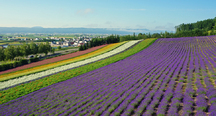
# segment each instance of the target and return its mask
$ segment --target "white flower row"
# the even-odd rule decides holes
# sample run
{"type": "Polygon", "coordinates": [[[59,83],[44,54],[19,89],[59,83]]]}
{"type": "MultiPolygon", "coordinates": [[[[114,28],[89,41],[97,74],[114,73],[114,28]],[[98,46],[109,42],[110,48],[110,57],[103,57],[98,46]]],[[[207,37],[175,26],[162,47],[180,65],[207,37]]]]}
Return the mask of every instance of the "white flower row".
{"type": "Polygon", "coordinates": [[[49,75],[66,70],[70,69],[83,65],[100,60],[110,56],[114,55],[123,51],[127,49],[140,41],[141,40],[137,40],[133,41],[130,41],[113,50],[108,52],[91,58],[81,61],[58,67],[44,71],[28,75],[19,77],[15,79],[7,80],[9,81],[0,82],[0,90],[3,89],[10,87],[26,82],[40,78],[49,75]]]}

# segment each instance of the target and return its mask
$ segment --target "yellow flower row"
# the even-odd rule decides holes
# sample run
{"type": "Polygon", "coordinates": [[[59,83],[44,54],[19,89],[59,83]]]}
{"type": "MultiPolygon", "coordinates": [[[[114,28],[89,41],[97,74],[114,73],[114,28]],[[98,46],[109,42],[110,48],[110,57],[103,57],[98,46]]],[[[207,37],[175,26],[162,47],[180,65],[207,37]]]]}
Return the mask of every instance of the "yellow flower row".
{"type": "Polygon", "coordinates": [[[23,70],[18,71],[10,73],[0,75],[0,81],[8,80],[9,79],[14,78],[25,75],[34,73],[42,71],[56,67],[71,63],[86,59],[91,57],[96,56],[103,53],[107,52],[127,42],[120,42],[122,43],[118,43],[110,44],[102,48],[97,50],[80,56],[65,60],[60,61],[53,63],[48,64],[34,67],[23,70]]]}

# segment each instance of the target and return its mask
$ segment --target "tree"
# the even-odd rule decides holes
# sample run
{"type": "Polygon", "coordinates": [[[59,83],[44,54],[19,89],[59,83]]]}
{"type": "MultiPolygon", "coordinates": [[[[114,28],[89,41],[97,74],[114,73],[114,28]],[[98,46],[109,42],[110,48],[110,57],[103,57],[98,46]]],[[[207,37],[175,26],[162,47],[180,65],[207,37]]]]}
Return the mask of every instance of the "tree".
{"type": "Polygon", "coordinates": [[[0,48],[0,61],[3,61],[5,58],[4,49],[2,48],[0,48]]]}
{"type": "Polygon", "coordinates": [[[25,44],[22,44],[20,48],[22,55],[27,57],[30,53],[31,51],[30,50],[30,46],[28,44],[24,43],[25,44]]]}
{"type": "Polygon", "coordinates": [[[46,41],[46,45],[44,46],[46,46],[46,50],[49,52],[50,52],[52,47],[51,46],[48,41],[47,43],[46,41]]]}
{"type": "Polygon", "coordinates": [[[168,38],[167,37],[169,33],[166,31],[165,30],[164,38],[168,38]]]}
{"type": "Polygon", "coordinates": [[[148,38],[151,38],[151,35],[149,31],[148,38]]]}
{"type": "Polygon", "coordinates": [[[8,60],[13,60],[15,58],[14,47],[14,46],[9,45],[4,51],[5,59],[8,60]]]}
{"type": "Polygon", "coordinates": [[[38,52],[40,53],[44,53],[45,47],[43,43],[40,43],[38,47],[38,52]]]}
{"type": "Polygon", "coordinates": [[[216,30],[216,21],[213,27],[214,30],[216,30]]]}
{"type": "Polygon", "coordinates": [[[79,51],[82,51],[83,50],[83,46],[82,45],[79,47],[79,51]]]}
{"type": "Polygon", "coordinates": [[[27,56],[33,53],[31,53],[30,45],[29,44],[25,44],[27,45],[27,50],[26,48],[27,52],[27,56]]]}
{"type": "Polygon", "coordinates": [[[153,38],[160,38],[161,37],[159,33],[154,33],[150,36],[153,38]]]}
{"type": "Polygon", "coordinates": [[[87,42],[87,48],[90,48],[90,44],[91,43],[87,42]]]}
{"type": "Polygon", "coordinates": [[[58,46],[57,49],[60,50],[61,50],[61,46],[58,46]]]}
{"type": "Polygon", "coordinates": [[[23,54],[22,54],[20,46],[17,46],[14,51],[16,57],[21,56],[23,56],[23,54]]]}
{"type": "Polygon", "coordinates": [[[50,50],[51,52],[51,45],[50,47],[49,42],[46,42],[46,44],[43,44],[42,49],[43,49],[43,53],[44,53],[46,57],[48,53],[50,50]]]}
{"type": "Polygon", "coordinates": [[[37,54],[38,52],[38,46],[32,41],[30,44],[30,50],[31,52],[29,53],[33,54],[37,54]]]}
{"type": "Polygon", "coordinates": [[[55,52],[55,48],[52,48],[51,51],[53,55],[55,52]]]}

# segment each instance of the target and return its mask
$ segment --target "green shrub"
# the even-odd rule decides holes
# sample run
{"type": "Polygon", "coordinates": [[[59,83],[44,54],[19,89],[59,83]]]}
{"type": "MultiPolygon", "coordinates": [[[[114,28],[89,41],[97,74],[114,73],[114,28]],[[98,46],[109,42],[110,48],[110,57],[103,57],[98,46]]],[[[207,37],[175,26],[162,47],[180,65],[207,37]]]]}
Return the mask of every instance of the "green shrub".
{"type": "Polygon", "coordinates": [[[35,62],[39,61],[39,58],[36,57],[34,58],[29,59],[29,63],[35,62]]]}
{"type": "Polygon", "coordinates": [[[19,62],[21,62],[21,66],[22,65],[28,64],[28,60],[24,59],[23,59],[19,62]]]}
{"type": "Polygon", "coordinates": [[[0,71],[3,71],[4,70],[3,65],[0,65],[0,71]]]}

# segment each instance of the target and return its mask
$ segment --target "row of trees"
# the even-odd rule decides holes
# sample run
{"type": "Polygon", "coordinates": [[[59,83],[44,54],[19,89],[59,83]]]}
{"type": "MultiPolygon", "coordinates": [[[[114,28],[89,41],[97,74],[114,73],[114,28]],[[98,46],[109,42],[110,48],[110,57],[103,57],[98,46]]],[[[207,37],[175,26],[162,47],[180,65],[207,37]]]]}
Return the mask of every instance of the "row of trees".
{"type": "Polygon", "coordinates": [[[80,46],[80,50],[84,50],[88,48],[97,46],[105,44],[114,43],[131,40],[145,39],[150,38],[168,38],[185,37],[199,36],[216,35],[216,17],[213,19],[209,19],[201,21],[197,21],[196,23],[183,24],[185,23],[179,25],[179,26],[174,27],[176,28],[176,32],[175,33],[171,32],[167,32],[167,31],[159,33],[152,33],[154,34],[148,33],[140,33],[137,35],[136,36],[134,32],[133,35],[127,35],[123,36],[115,35],[108,36],[107,38],[95,38],[89,43],[91,44],[86,44],[82,46],[80,46]]]}
{"type": "MultiPolygon", "coordinates": [[[[185,37],[201,36],[216,35],[216,31],[214,29],[210,30],[202,29],[195,29],[191,30],[185,31],[174,32],[176,33],[164,31],[166,32],[162,33],[164,32],[158,33],[152,33],[154,34],[147,33],[145,34],[139,33],[137,37],[135,38],[140,39],[155,38],[170,38],[185,37]]],[[[124,37],[128,37],[127,40],[130,40],[130,36],[131,37],[133,36],[128,35],[124,37]]],[[[122,38],[121,36],[120,38],[122,38]]],[[[133,39],[132,37],[131,39],[133,39]]]]}
{"type": "Polygon", "coordinates": [[[53,47],[52,49],[50,45],[47,41],[46,44],[42,43],[41,43],[38,45],[33,42],[29,43],[31,44],[27,44],[25,43],[19,46],[12,46],[10,45],[6,48],[0,48],[0,61],[7,60],[12,60],[16,57],[23,57],[23,56],[27,57],[28,55],[41,53],[45,53],[46,56],[48,53],[49,52],[53,52],[53,54],[55,50],[53,47]]]}
{"type": "Polygon", "coordinates": [[[79,47],[79,51],[85,50],[89,48],[90,48],[90,43],[87,42],[86,44],[82,45],[79,47]]]}
{"type": "Polygon", "coordinates": [[[92,47],[99,46],[105,44],[115,43],[120,42],[120,36],[118,35],[112,35],[110,36],[109,36],[105,38],[94,38],[89,42],[91,43],[87,43],[85,44],[80,46],[79,49],[80,51],[85,50],[92,47]]]}
{"type": "Polygon", "coordinates": [[[177,33],[181,31],[191,31],[195,29],[211,30],[213,29],[216,30],[216,17],[213,19],[209,19],[201,21],[197,21],[196,23],[192,23],[184,24],[184,23],[179,25],[175,27],[176,29],[176,31],[177,33]]]}

